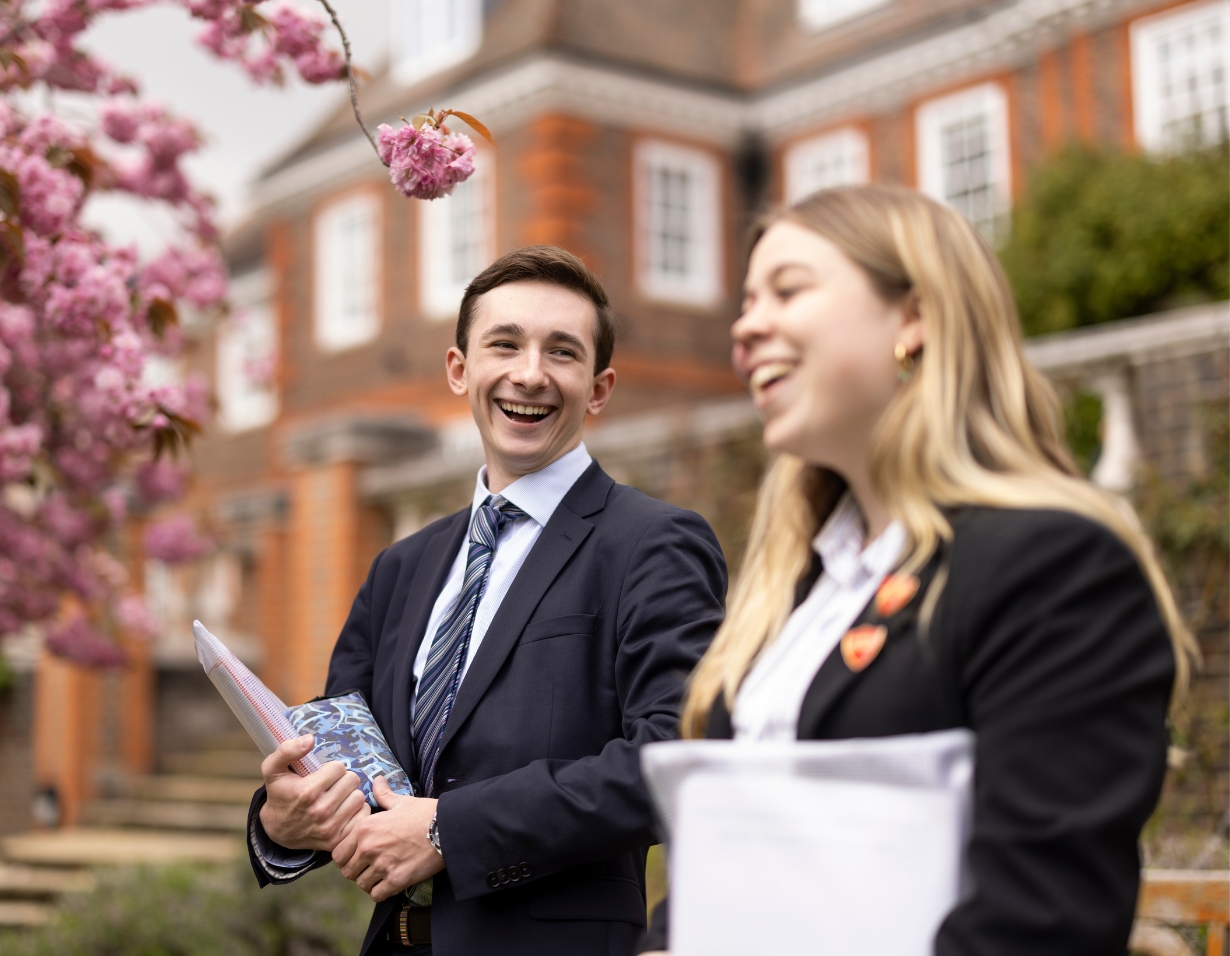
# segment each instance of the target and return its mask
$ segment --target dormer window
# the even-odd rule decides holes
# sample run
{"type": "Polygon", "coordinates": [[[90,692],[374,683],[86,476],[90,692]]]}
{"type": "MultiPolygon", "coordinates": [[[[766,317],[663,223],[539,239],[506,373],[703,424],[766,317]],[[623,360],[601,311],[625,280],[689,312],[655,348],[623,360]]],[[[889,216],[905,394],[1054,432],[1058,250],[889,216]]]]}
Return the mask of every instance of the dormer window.
{"type": "Polygon", "coordinates": [[[412,83],[468,59],[479,47],[482,34],[482,0],[393,0],[390,5],[393,73],[395,79],[404,84],[412,83]]]}
{"type": "Polygon", "coordinates": [[[798,0],[798,19],[803,28],[813,32],[818,32],[887,4],[891,0],[798,0]]]}

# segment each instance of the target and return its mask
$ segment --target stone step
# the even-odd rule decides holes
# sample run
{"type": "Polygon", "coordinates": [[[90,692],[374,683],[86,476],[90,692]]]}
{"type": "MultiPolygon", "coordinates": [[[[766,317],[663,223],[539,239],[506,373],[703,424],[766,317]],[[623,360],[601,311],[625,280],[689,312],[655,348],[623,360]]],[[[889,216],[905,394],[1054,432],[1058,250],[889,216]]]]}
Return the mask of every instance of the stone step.
{"type": "Polygon", "coordinates": [[[228,831],[243,831],[246,825],[248,803],[208,803],[127,799],[105,799],[92,802],[84,812],[84,822],[90,826],[113,827],[133,827],[183,830],[228,831]]]}
{"type": "Polygon", "coordinates": [[[0,862],[0,901],[53,899],[63,894],[89,892],[96,886],[96,878],[90,870],[26,865],[0,862]]]}
{"type": "Polygon", "coordinates": [[[179,862],[229,862],[245,852],[243,840],[235,834],[195,834],[172,830],[94,828],[83,827],[26,834],[0,839],[0,854],[9,862],[43,866],[158,865],[179,862]]]}
{"type": "Polygon", "coordinates": [[[254,792],[263,783],[259,777],[251,778],[208,777],[175,775],[157,775],[131,778],[124,787],[126,796],[142,800],[236,804],[247,807],[254,792]]]}
{"type": "Polygon", "coordinates": [[[170,775],[253,779],[260,777],[261,754],[254,747],[249,750],[213,750],[189,753],[170,754],[163,759],[164,769],[170,775]]]}
{"type": "Polygon", "coordinates": [[[0,927],[19,928],[40,926],[48,923],[55,911],[54,905],[37,902],[0,900],[0,927]]]}

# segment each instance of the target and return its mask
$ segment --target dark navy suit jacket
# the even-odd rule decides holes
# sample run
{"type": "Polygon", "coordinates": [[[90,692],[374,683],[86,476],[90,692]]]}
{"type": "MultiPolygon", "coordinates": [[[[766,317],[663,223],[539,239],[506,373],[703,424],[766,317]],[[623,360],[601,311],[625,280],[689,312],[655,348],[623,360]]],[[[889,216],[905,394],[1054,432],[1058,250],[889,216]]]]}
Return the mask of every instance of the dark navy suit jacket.
{"type": "MultiPolygon", "coordinates": [[[[438,820],[446,869],[435,878],[432,930],[434,956],[565,953],[610,955],[631,952],[645,922],[644,858],[654,836],[652,811],[638,767],[641,744],[675,736],[684,680],[709,644],[722,616],[727,577],[721,549],[705,519],[615,483],[595,462],[575,483],[542,531],[496,614],[466,674],[446,726],[438,766],[438,820]]],[[[469,508],[399,541],[376,558],[333,651],[325,693],[361,689],[403,767],[413,766],[409,707],[414,688],[412,669],[432,608],[468,528],[469,508]]],[[[367,952],[400,897],[377,904],[363,952],[367,952]]],[[[269,882],[262,868],[252,860],[259,882],[269,882]]],[[[263,791],[257,791],[252,813],[263,804],[263,791]]]]}

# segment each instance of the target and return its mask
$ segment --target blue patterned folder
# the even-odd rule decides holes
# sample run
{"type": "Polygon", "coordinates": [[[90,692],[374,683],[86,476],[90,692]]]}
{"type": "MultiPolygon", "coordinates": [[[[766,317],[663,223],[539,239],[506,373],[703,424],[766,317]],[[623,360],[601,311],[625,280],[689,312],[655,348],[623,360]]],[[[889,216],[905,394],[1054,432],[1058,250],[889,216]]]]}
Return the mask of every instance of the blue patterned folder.
{"type": "Polygon", "coordinates": [[[286,715],[298,733],[315,735],[313,755],[321,762],[338,761],[359,776],[361,788],[372,808],[378,808],[372,792],[375,777],[384,776],[392,792],[413,797],[414,791],[410,779],[393,754],[366,702],[357,690],[342,695],[318,699],[286,709],[286,715]]]}

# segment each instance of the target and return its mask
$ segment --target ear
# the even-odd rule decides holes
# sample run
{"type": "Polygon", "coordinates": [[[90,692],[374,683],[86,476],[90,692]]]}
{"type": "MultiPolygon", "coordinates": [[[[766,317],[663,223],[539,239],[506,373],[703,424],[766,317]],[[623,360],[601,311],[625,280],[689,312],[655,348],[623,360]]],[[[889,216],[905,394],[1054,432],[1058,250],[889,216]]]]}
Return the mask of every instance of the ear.
{"type": "Polygon", "coordinates": [[[907,350],[910,355],[915,355],[922,351],[925,346],[926,332],[925,326],[921,313],[921,305],[919,297],[916,291],[911,291],[902,304],[902,324],[897,340],[905,344],[907,350]]]}
{"type": "Polygon", "coordinates": [[[468,381],[466,375],[466,356],[457,346],[451,346],[446,354],[446,376],[451,391],[458,396],[464,396],[468,394],[468,381]]]}
{"type": "Polygon", "coordinates": [[[608,367],[594,377],[593,388],[587,407],[587,414],[596,416],[600,413],[609,400],[614,388],[616,377],[614,369],[608,367]]]}

